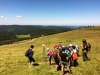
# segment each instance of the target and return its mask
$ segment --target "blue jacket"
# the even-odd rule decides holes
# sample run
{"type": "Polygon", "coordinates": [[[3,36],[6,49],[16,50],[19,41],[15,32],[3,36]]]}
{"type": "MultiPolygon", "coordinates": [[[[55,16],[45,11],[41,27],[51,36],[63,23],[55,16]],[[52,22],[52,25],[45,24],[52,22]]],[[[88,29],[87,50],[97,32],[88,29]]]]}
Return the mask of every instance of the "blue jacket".
{"type": "Polygon", "coordinates": [[[32,57],[34,53],[33,52],[31,48],[30,48],[28,52],[28,57],[32,57]]]}

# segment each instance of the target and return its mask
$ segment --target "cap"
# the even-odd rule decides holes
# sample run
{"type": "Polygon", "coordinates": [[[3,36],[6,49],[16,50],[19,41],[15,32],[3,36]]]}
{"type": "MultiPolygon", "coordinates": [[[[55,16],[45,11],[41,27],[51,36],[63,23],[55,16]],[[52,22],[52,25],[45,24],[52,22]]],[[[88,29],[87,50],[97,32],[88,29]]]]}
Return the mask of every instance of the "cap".
{"type": "Polygon", "coordinates": [[[73,46],[73,44],[69,44],[69,46],[73,46]]]}
{"type": "Polygon", "coordinates": [[[67,50],[69,50],[69,47],[67,46],[64,48],[67,50]]]}
{"type": "Polygon", "coordinates": [[[65,47],[62,47],[62,51],[65,51],[65,47]]]}
{"type": "Polygon", "coordinates": [[[47,48],[46,51],[47,49],[47,51],[51,49],[47,48]]]}
{"type": "Polygon", "coordinates": [[[55,44],[55,47],[59,47],[61,45],[59,44],[55,44]]]}

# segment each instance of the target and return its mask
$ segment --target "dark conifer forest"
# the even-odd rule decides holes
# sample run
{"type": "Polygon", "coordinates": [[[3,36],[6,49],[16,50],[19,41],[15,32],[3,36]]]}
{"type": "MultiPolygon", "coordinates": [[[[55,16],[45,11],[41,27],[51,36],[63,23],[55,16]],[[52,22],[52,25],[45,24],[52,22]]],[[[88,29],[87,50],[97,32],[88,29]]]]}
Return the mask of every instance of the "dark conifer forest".
{"type": "Polygon", "coordinates": [[[12,44],[11,43],[23,40],[37,38],[42,36],[43,34],[45,36],[59,33],[69,31],[74,29],[72,28],[68,28],[65,26],[48,26],[34,25],[0,25],[0,45],[8,44],[12,44]],[[26,34],[30,34],[30,37],[23,38],[19,38],[15,36],[17,35],[28,35],[26,34]]]}

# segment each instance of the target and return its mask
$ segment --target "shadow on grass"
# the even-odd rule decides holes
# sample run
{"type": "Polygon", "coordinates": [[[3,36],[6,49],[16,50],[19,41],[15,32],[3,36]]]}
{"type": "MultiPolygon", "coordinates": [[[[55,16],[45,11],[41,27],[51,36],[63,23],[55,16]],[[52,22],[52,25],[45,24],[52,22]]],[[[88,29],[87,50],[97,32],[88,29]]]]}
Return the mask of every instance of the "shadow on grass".
{"type": "Polygon", "coordinates": [[[51,63],[51,65],[56,65],[56,63],[51,63]]]}
{"type": "Polygon", "coordinates": [[[34,63],[33,66],[39,66],[39,63],[34,63]]]}
{"type": "Polygon", "coordinates": [[[63,72],[65,73],[63,74],[68,74],[66,73],[72,74],[72,69],[69,73],[67,70],[63,72]]]}
{"type": "Polygon", "coordinates": [[[91,61],[91,59],[89,57],[87,61],[91,61]]]}

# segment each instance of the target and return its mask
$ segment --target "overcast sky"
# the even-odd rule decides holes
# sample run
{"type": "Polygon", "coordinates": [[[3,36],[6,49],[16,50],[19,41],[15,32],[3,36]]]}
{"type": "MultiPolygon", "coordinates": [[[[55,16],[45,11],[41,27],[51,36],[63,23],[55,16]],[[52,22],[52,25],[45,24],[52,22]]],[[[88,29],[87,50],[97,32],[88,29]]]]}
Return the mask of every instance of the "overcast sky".
{"type": "Polygon", "coordinates": [[[4,24],[5,25],[15,24],[26,25],[100,25],[100,0],[0,0],[0,25],[4,24]]]}

